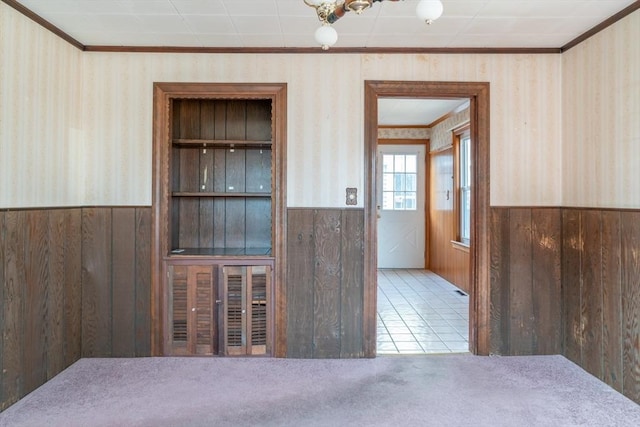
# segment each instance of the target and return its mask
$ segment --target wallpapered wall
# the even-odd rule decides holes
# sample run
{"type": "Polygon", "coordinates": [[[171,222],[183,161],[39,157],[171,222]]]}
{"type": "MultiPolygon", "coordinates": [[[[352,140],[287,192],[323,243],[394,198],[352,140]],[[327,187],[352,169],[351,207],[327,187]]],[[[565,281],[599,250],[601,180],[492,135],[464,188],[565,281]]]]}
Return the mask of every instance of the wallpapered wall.
{"type": "Polygon", "coordinates": [[[363,80],[487,81],[491,83],[491,205],[572,205],[640,206],[640,171],[632,163],[638,156],[638,124],[631,119],[638,116],[638,83],[640,54],[637,47],[640,13],[636,13],[585,43],[562,55],[508,55],[458,54],[454,55],[330,54],[215,55],[191,54],[81,53],[12,9],[0,3],[0,79],[0,208],[80,205],[147,205],[151,204],[152,87],[153,81],[288,82],[288,206],[344,206],[344,187],[363,187],[363,80]]]}
{"type": "Polygon", "coordinates": [[[47,30],[37,25],[5,4],[0,2],[0,208],[32,206],[61,206],[82,204],[85,199],[83,185],[84,145],[87,141],[81,140],[80,105],[81,52],[47,30]]]}
{"type": "Polygon", "coordinates": [[[636,11],[614,25],[563,54],[563,162],[565,166],[563,197],[564,206],[573,206],[639,208],[640,202],[640,11],[636,11]]]}
{"type": "Polygon", "coordinates": [[[441,150],[453,146],[453,138],[452,131],[464,124],[469,122],[470,114],[470,108],[467,108],[455,114],[434,126],[432,132],[430,143],[430,151],[433,152],[441,150]]]}

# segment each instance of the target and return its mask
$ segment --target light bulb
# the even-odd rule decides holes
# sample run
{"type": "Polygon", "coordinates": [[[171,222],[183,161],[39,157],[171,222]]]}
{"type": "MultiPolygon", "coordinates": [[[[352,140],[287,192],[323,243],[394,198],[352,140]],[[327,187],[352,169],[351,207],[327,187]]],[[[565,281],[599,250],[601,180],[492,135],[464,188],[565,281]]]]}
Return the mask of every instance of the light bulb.
{"type": "Polygon", "coordinates": [[[315,40],[321,45],[323,50],[327,50],[337,42],[338,36],[337,31],[333,27],[328,24],[324,24],[316,30],[315,35],[315,40]]]}
{"type": "Polygon", "coordinates": [[[423,20],[428,24],[430,24],[441,16],[443,12],[443,3],[439,0],[421,0],[418,4],[416,8],[416,13],[419,19],[423,20]]]}

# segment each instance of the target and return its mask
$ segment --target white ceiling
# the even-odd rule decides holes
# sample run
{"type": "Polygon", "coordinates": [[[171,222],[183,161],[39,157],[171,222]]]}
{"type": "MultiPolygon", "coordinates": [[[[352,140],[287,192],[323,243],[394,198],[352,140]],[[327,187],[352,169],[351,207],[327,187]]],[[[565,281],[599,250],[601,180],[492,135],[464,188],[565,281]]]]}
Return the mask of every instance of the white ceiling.
{"type": "MultiPolygon", "coordinates": [[[[233,48],[266,47],[279,48],[316,47],[313,34],[319,23],[314,10],[304,4],[303,0],[18,0],[23,5],[83,44],[91,46],[159,46],[233,48]]],[[[444,15],[429,27],[415,17],[415,10],[418,0],[376,2],[360,16],[350,12],[335,24],[340,37],[335,47],[352,48],[431,48],[509,48],[559,48],[634,2],[630,0],[444,0],[444,15]]]]}
{"type": "Polygon", "coordinates": [[[428,125],[439,119],[452,111],[466,107],[469,103],[469,99],[415,99],[393,98],[380,98],[378,101],[378,125],[387,126],[420,125],[428,125]]]}

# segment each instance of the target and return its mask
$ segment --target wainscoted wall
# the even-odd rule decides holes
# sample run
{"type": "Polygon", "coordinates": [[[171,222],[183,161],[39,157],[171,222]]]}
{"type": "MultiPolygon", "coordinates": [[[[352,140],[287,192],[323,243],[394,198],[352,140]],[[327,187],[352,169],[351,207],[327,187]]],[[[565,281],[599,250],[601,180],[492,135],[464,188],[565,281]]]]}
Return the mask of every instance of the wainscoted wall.
{"type": "Polygon", "coordinates": [[[83,208],[82,216],[82,357],[129,357],[150,355],[150,280],[151,208],[104,208],[83,208]]]}
{"type": "Polygon", "coordinates": [[[491,353],[506,355],[562,354],[561,251],[562,247],[561,208],[491,208],[490,252],[491,256],[491,353]]]}
{"type": "Polygon", "coordinates": [[[287,333],[288,357],[299,358],[347,358],[363,356],[363,271],[364,253],[363,248],[364,212],[360,209],[310,209],[288,209],[287,249],[288,255],[287,288],[288,320],[287,333]]]}
{"type": "Polygon", "coordinates": [[[564,311],[563,315],[565,356],[634,401],[640,403],[640,211],[584,209],[564,209],[562,214],[563,244],[562,274],[564,311]]]}
{"type": "Polygon", "coordinates": [[[505,355],[530,354],[562,354],[634,401],[640,402],[640,211],[557,208],[495,208],[491,208],[491,341],[493,353],[505,355]]]}
{"type": "Polygon", "coordinates": [[[0,365],[2,372],[0,383],[0,409],[4,409],[51,378],[82,357],[150,356],[150,312],[149,305],[151,208],[73,208],[0,211],[0,365]]]}
{"type": "Polygon", "coordinates": [[[0,212],[0,364],[2,371],[0,386],[0,409],[4,409],[48,380],[81,357],[81,209],[59,209],[54,210],[29,210],[0,212]]]}

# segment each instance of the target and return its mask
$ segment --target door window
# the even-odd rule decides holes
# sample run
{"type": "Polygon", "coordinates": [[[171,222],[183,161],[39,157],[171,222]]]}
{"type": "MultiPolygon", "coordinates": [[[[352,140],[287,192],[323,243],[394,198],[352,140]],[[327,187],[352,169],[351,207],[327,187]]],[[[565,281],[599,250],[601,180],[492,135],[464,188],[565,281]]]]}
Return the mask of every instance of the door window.
{"type": "Polygon", "coordinates": [[[382,173],[382,210],[417,210],[417,155],[413,154],[384,154],[382,161],[383,170],[382,173]]]}

